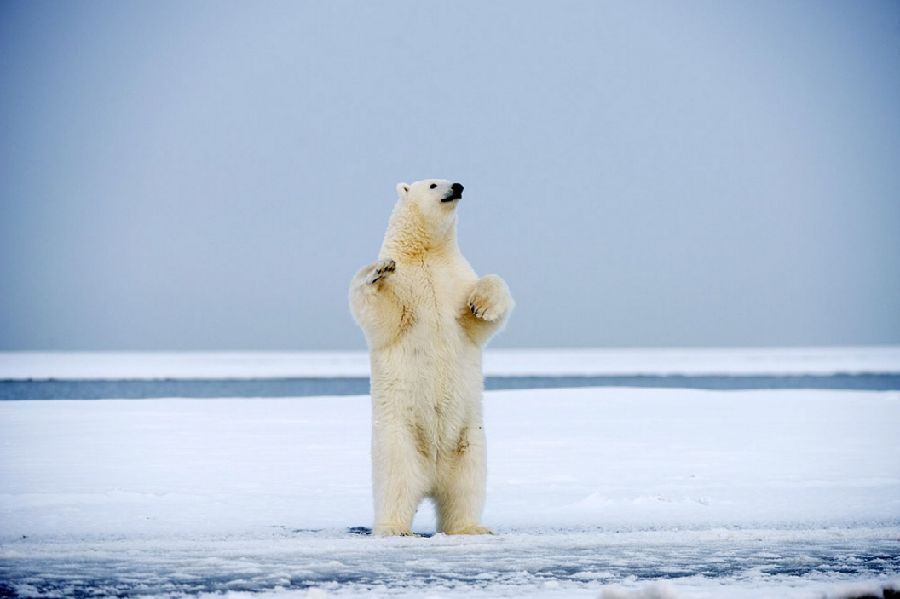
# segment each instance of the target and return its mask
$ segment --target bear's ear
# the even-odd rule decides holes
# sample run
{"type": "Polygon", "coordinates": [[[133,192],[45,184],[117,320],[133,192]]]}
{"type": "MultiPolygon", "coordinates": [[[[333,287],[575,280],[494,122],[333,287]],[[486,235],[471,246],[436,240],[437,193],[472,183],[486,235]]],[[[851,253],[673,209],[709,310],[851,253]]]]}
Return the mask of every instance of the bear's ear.
{"type": "Polygon", "coordinates": [[[397,184],[396,188],[399,199],[405,199],[409,191],[409,184],[405,183],[406,182],[402,182],[397,184]]]}

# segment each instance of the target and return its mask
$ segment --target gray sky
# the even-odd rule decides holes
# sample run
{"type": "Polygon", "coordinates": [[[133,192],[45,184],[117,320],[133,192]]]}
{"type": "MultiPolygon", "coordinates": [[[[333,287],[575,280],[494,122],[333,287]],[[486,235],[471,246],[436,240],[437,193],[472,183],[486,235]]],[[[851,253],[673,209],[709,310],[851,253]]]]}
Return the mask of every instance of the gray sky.
{"type": "Polygon", "coordinates": [[[3,2],[0,12],[0,349],[359,349],[365,344],[347,309],[346,286],[356,269],[375,259],[399,181],[434,177],[461,181],[467,188],[460,209],[460,246],[479,273],[497,272],[507,278],[519,306],[497,346],[670,346],[866,344],[900,341],[900,2],[264,2],[3,2]]]}

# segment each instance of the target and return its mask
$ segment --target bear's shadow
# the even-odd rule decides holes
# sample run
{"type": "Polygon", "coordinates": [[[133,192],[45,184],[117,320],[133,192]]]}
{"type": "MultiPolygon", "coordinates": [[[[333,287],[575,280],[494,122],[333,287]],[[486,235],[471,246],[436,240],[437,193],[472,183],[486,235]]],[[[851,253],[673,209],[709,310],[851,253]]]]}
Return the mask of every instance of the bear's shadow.
{"type": "MultiPolygon", "coordinates": [[[[347,529],[350,534],[364,536],[372,536],[372,530],[370,527],[360,526],[354,526],[347,529]]],[[[414,532],[411,536],[415,537],[424,538],[431,538],[435,533],[418,533],[414,532]]]]}

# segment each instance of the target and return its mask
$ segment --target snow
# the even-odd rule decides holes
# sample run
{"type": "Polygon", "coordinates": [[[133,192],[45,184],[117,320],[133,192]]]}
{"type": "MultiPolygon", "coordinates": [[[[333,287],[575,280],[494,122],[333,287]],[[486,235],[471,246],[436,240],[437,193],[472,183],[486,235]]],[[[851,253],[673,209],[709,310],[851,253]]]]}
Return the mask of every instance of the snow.
{"type": "MultiPolygon", "coordinates": [[[[555,349],[528,350],[494,349],[486,351],[484,369],[487,376],[565,376],[696,375],[775,375],[887,373],[900,373],[900,346],[869,347],[688,349],[555,349]]],[[[227,378],[366,377],[369,373],[368,354],[362,352],[0,352],[0,379],[90,379],[227,378]]]]}
{"type": "MultiPolygon", "coordinates": [[[[714,391],[608,388],[488,392],[484,403],[489,446],[488,501],[484,520],[499,534],[486,537],[375,538],[348,530],[371,524],[368,397],[191,400],[19,401],[0,404],[0,582],[22,594],[75,594],[85,591],[155,595],[259,591],[280,596],[366,596],[665,597],[818,597],[900,584],[900,408],[900,393],[857,391],[714,391]]],[[[422,533],[433,532],[434,510],[425,504],[413,528],[422,533]]]]}
{"type": "Polygon", "coordinates": [[[362,352],[223,352],[0,352],[0,379],[97,379],[232,378],[343,377],[366,377],[369,373],[368,353],[362,352]]]}

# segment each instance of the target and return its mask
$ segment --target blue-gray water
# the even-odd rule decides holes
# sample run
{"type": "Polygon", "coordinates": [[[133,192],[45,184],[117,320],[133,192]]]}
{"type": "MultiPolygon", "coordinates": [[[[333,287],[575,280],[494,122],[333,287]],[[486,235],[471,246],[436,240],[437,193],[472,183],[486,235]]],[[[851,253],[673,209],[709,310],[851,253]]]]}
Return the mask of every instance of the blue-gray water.
{"type": "MultiPolygon", "coordinates": [[[[146,399],[168,397],[201,398],[332,396],[365,394],[369,392],[369,380],[365,377],[317,378],[203,379],[27,380],[0,380],[0,400],[95,399],[146,399]]],[[[900,390],[900,374],[874,374],[799,375],[795,376],[695,376],[679,375],[663,376],[651,375],[629,376],[490,376],[485,379],[486,390],[593,387],[683,388],[692,389],[735,390],[765,389],[900,390]]]]}

